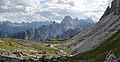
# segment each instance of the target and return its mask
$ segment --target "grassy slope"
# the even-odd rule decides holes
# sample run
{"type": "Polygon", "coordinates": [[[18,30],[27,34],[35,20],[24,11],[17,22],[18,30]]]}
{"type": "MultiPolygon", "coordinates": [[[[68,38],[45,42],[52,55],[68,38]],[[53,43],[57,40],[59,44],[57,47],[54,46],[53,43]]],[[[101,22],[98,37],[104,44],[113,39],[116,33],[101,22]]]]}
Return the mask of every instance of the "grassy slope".
{"type": "Polygon", "coordinates": [[[16,50],[20,49],[25,50],[29,50],[27,49],[33,50],[33,48],[24,46],[22,45],[22,41],[20,45],[20,42],[16,42],[19,40],[11,39],[5,38],[7,39],[4,38],[3,40],[1,37],[0,42],[0,47],[1,49],[12,50],[16,50]]]}
{"type": "Polygon", "coordinates": [[[8,50],[24,50],[29,51],[30,50],[39,51],[43,51],[47,49],[49,49],[51,48],[45,47],[45,44],[39,42],[35,42],[28,40],[21,40],[15,39],[5,38],[1,38],[0,41],[0,48],[8,50]]]}
{"type": "Polygon", "coordinates": [[[101,45],[94,49],[90,51],[83,53],[81,53],[72,57],[69,57],[73,60],[81,60],[79,59],[85,60],[83,59],[88,60],[94,60],[91,62],[102,62],[106,60],[105,58],[106,56],[109,52],[110,51],[112,50],[117,56],[120,56],[120,31],[119,29],[116,33],[102,43],[101,45]]]}
{"type": "Polygon", "coordinates": [[[62,55],[62,53],[53,48],[49,46],[47,46],[47,44],[39,42],[27,40],[16,39],[4,38],[0,38],[0,49],[3,49],[11,51],[15,50],[19,51],[30,54],[30,53],[35,52],[39,52],[37,53],[42,52],[46,52],[48,54],[52,54],[54,56],[55,54],[55,56],[62,55]],[[58,54],[56,54],[56,53],[57,53],[58,54]]]}

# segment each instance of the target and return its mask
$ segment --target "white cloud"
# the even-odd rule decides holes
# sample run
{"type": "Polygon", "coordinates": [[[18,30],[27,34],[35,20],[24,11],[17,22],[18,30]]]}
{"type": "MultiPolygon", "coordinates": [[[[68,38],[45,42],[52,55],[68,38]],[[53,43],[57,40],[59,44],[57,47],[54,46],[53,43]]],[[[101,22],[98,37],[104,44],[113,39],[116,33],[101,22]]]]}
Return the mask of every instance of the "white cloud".
{"type": "Polygon", "coordinates": [[[90,17],[94,19],[95,21],[99,21],[98,20],[104,12],[109,2],[112,2],[109,0],[0,0],[0,16],[4,18],[3,20],[7,20],[19,22],[17,21],[37,21],[50,20],[54,20],[58,21],[62,20],[63,17],[67,15],[69,15],[73,17],[73,18],[77,17],[81,19],[82,18],[90,17]]]}
{"type": "Polygon", "coordinates": [[[1,15],[0,17],[0,21],[2,21],[4,19],[1,15]]]}
{"type": "Polygon", "coordinates": [[[8,10],[8,12],[11,11],[15,11],[13,12],[18,11],[22,11],[26,12],[35,10],[39,5],[39,0],[1,0],[0,3],[0,7],[5,10],[8,10]]]}

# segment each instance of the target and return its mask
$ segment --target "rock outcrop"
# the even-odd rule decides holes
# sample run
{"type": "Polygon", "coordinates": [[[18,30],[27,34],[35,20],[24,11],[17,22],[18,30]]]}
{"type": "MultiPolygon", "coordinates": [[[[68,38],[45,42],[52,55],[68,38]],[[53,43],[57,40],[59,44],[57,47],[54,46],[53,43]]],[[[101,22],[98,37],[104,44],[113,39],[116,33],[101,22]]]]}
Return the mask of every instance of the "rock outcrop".
{"type": "Polygon", "coordinates": [[[118,59],[116,55],[111,51],[107,54],[106,58],[106,62],[118,62],[118,59]]]}
{"type": "Polygon", "coordinates": [[[101,19],[108,15],[109,13],[110,15],[110,9],[111,9],[109,5],[106,10],[101,18],[101,19]]]}
{"type": "Polygon", "coordinates": [[[25,34],[25,39],[28,40],[32,40],[35,36],[35,29],[33,28],[30,29],[24,32],[25,34]]]}
{"type": "Polygon", "coordinates": [[[111,4],[111,8],[109,5],[107,8],[100,20],[111,13],[112,12],[113,12],[118,15],[120,14],[120,0],[113,0],[111,4]]]}

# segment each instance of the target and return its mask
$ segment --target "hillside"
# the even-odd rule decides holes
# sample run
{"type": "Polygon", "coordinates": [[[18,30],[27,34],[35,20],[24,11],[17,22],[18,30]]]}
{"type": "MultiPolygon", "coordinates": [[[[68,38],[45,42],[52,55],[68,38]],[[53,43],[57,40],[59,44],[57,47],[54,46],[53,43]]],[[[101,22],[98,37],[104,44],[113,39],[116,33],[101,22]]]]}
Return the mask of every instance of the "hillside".
{"type": "Polygon", "coordinates": [[[99,62],[97,61],[102,62],[106,61],[107,54],[111,51],[114,52],[118,59],[119,57],[120,59],[120,28],[118,31],[109,38],[100,44],[97,48],[93,49],[93,50],[78,54],[70,58],[73,60],[88,60],[94,62],[99,62]]]}
{"type": "Polygon", "coordinates": [[[37,60],[41,58],[41,57],[45,55],[49,59],[53,57],[57,57],[63,55],[63,53],[56,49],[54,49],[56,48],[52,46],[56,45],[58,44],[53,44],[55,45],[40,42],[27,40],[16,39],[2,38],[0,40],[0,56],[3,56],[17,58],[23,60],[24,59],[28,60],[26,59],[32,59],[37,60]]]}

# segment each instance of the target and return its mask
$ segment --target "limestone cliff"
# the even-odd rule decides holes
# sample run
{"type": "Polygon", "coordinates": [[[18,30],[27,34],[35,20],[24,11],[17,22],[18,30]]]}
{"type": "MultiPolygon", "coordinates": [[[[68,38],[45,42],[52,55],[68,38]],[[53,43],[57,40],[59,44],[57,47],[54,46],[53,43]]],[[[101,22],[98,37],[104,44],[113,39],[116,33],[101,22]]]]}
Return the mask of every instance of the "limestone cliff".
{"type": "Polygon", "coordinates": [[[120,13],[120,0],[113,0],[111,4],[111,8],[109,5],[107,8],[100,20],[111,13],[111,12],[115,12],[113,13],[119,15],[120,13]]]}

